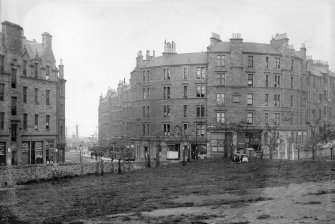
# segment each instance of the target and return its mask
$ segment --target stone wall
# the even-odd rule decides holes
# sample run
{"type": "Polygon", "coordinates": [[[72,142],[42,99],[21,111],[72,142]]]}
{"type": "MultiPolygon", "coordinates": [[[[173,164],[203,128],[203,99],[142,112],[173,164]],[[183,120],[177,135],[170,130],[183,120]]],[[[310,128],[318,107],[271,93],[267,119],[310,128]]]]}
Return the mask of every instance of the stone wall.
{"type": "MultiPolygon", "coordinates": [[[[53,164],[33,164],[35,165],[14,166],[10,166],[0,167],[0,188],[17,184],[21,184],[35,181],[52,179],[53,175],[53,164]]],[[[93,162],[89,163],[59,163],[59,177],[67,177],[84,175],[97,173],[101,176],[101,170],[106,173],[118,172],[118,162],[93,162]]],[[[145,168],[145,162],[125,162],[121,164],[122,173],[124,172],[141,169],[145,168]]],[[[160,164],[163,165],[167,165],[171,162],[165,161],[161,161],[160,164]]],[[[151,167],[155,166],[155,162],[151,162],[151,167]]]]}

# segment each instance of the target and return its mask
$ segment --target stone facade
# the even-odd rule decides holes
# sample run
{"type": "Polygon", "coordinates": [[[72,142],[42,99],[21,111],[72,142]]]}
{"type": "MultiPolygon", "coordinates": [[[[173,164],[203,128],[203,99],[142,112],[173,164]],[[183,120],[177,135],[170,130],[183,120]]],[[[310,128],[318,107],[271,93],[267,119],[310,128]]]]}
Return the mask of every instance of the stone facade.
{"type": "Polygon", "coordinates": [[[23,36],[23,29],[18,25],[5,21],[2,25],[0,48],[0,116],[0,165],[19,165],[41,163],[46,163],[57,160],[64,161],[65,138],[64,128],[65,126],[65,83],[63,69],[63,64],[57,68],[54,56],[52,50],[52,36],[47,33],[42,33],[42,43],[28,40],[23,36]]]}
{"type": "Polygon", "coordinates": [[[287,143],[287,147],[294,145],[302,145],[311,135],[312,124],[317,123],[330,124],[335,115],[334,87],[335,75],[330,71],[327,63],[313,60],[306,56],[306,49],[303,44],[298,52],[290,45],[286,34],[277,34],[271,39],[269,44],[244,42],[240,34],[236,34],[227,42],[222,42],[218,34],[213,34],[206,52],[177,54],[174,43],[165,43],[163,55],[158,57],[147,51],[145,60],[140,50],[137,56],[135,69],[131,72],[129,83],[120,82],[116,91],[109,90],[105,97],[100,97],[99,112],[99,141],[101,145],[113,145],[119,138],[128,137],[130,146],[134,148],[137,158],[142,158],[148,151],[155,155],[157,144],[161,142],[161,156],[165,159],[182,159],[183,148],[193,157],[204,152],[208,157],[219,156],[231,156],[233,150],[252,147],[259,151],[268,139],[265,133],[269,125],[275,127],[278,138],[287,143]],[[217,129],[223,123],[245,123],[244,129],[229,128],[217,129]],[[183,130],[187,125],[187,131],[183,130]]]}

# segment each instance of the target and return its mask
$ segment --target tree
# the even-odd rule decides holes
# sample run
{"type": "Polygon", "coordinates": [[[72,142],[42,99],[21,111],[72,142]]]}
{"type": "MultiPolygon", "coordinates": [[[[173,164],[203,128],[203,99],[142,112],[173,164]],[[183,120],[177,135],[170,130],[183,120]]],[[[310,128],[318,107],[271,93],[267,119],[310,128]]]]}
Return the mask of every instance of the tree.
{"type": "Polygon", "coordinates": [[[163,141],[163,136],[164,136],[162,132],[158,132],[155,136],[156,152],[156,165],[157,167],[160,166],[160,158],[161,144],[163,141]]]}
{"type": "Polygon", "coordinates": [[[308,141],[307,142],[307,146],[311,146],[309,147],[312,152],[312,157],[314,161],[315,158],[315,151],[317,147],[316,148],[317,144],[321,141],[320,134],[321,133],[317,131],[319,130],[317,130],[321,122],[321,119],[319,118],[314,122],[306,122],[311,132],[311,135],[308,141]]]}
{"type": "MultiPolygon", "coordinates": [[[[186,153],[187,153],[189,158],[189,145],[188,134],[178,125],[175,126],[175,132],[171,135],[180,143],[181,147],[183,144],[182,153],[183,162],[182,163],[184,167],[186,164],[186,153]],[[185,151],[185,142],[186,144],[186,148],[187,152],[186,152],[185,151]]],[[[189,162],[190,160],[188,158],[188,160],[189,162]]]]}
{"type": "MultiPolygon", "coordinates": [[[[271,126],[269,123],[266,125],[265,134],[265,145],[268,150],[269,148],[270,155],[270,159],[274,158],[272,153],[277,149],[280,144],[279,134],[277,130],[279,126],[277,125],[275,120],[272,120],[273,124],[271,126]]],[[[261,158],[263,158],[264,150],[263,148],[261,158]]]]}

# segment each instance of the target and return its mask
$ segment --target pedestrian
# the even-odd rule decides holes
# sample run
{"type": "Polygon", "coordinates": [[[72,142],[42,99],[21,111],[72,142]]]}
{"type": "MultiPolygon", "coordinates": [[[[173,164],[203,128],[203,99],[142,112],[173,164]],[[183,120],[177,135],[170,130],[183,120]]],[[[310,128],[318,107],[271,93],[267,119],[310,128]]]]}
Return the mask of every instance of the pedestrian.
{"type": "Polygon", "coordinates": [[[53,179],[52,177],[53,182],[52,180],[53,186],[56,178],[59,184],[60,183],[59,176],[59,168],[57,163],[55,162],[54,161],[52,169],[53,173],[53,179]]]}

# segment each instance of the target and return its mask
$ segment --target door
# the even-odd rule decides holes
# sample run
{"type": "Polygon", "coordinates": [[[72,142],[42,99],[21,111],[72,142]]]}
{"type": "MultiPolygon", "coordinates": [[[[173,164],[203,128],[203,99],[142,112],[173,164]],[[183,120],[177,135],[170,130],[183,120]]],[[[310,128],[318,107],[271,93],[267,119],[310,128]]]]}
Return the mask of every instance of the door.
{"type": "Polygon", "coordinates": [[[233,148],[232,150],[233,139],[232,134],[231,132],[227,132],[226,134],[225,132],[225,142],[224,153],[224,157],[231,157],[233,153],[232,152],[233,148]]]}

